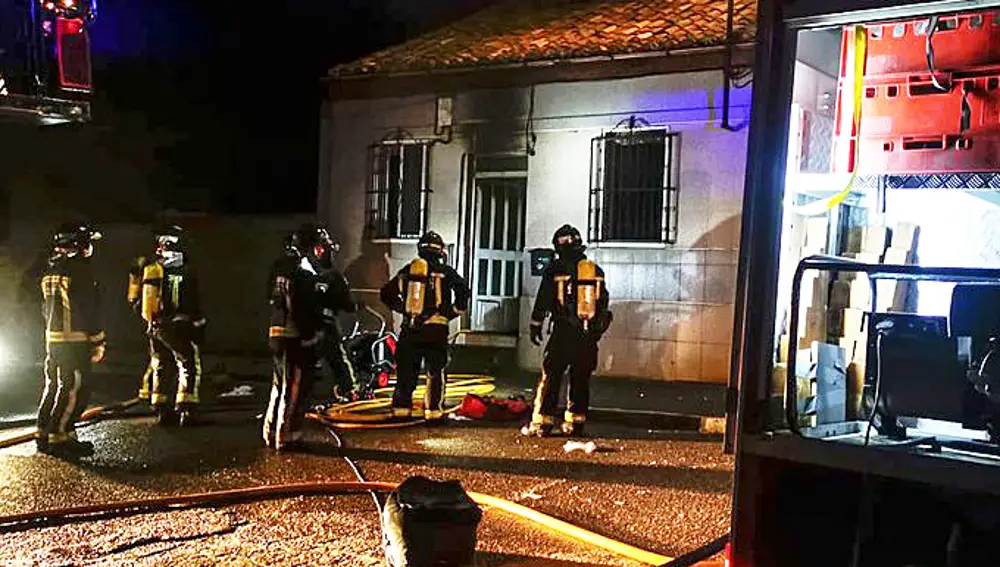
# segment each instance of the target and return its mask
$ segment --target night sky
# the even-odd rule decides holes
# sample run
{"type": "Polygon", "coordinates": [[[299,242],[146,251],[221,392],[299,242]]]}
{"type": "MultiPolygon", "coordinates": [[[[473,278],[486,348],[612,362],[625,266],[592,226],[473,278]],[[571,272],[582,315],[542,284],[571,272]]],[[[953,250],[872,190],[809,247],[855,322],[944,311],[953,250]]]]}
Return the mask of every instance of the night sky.
{"type": "Polygon", "coordinates": [[[99,17],[92,30],[96,84],[100,92],[94,104],[94,123],[87,126],[102,133],[102,144],[124,146],[111,153],[136,152],[148,146],[141,176],[164,208],[206,208],[219,213],[306,212],[314,210],[317,179],[319,110],[323,92],[319,80],[329,67],[417,35],[488,4],[490,0],[289,0],[267,3],[267,10],[256,10],[253,3],[182,0],[100,0],[99,17]]]}

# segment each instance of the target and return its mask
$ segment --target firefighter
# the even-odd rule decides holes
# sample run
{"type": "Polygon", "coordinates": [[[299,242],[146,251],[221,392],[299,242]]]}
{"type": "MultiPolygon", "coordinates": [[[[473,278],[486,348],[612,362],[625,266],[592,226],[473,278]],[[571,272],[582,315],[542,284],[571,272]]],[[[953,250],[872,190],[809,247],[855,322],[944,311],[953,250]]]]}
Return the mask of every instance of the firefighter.
{"type": "Polygon", "coordinates": [[[571,436],[582,435],[589,404],[589,380],[597,365],[598,341],[611,324],[612,314],[608,307],[609,296],[602,269],[587,258],[579,230],[569,225],[564,225],[555,232],[552,242],[557,255],[545,271],[531,317],[530,340],[539,347],[543,339],[543,323],[547,317],[551,317],[551,335],[545,347],[541,376],[537,388],[531,422],[522,429],[522,434],[528,436],[547,436],[553,431],[561,382],[568,369],[570,374],[569,397],[561,429],[564,434],[571,436]]]}
{"type": "Polygon", "coordinates": [[[142,280],[141,315],[147,324],[152,370],[150,402],[157,414],[159,423],[163,425],[191,425],[195,423],[194,411],[200,402],[199,395],[202,371],[201,364],[201,353],[207,321],[201,310],[198,283],[187,257],[183,228],[170,224],[157,231],[155,260],[144,266],[142,280]],[[169,377],[168,365],[177,374],[169,377]]]}
{"type": "Polygon", "coordinates": [[[318,261],[314,251],[321,238],[319,231],[313,225],[305,225],[287,240],[284,254],[272,267],[269,284],[269,300],[271,307],[269,342],[273,357],[272,389],[264,418],[262,433],[265,445],[279,451],[293,449],[300,446],[307,399],[312,389],[315,366],[315,350],[323,337],[319,303],[317,299],[318,261]]]}
{"type": "Polygon", "coordinates": [[[381,290],[381,300],[393,311],[403,315],[403,326],[396,352],[397,364],[397,381],[392,402],[392,413],[395,418],[412,418],[412,398],[422,364],[426,365],[428,382],[424,398],[423,418],[434,423],[443,419],[446,378],[444,371],[448,361],[449,322],[464,313],[468,306],[470,291],[467,283],[455,270],[446,264],[447,255],[443,239],[436,233],[431,231],[422,236],[418,243],[418,257],[405,266],[381,290]]]}
{"type": "Polygon", "coordinates": [[[44,389],[38,413],[37,445],[40,452],[70,457],[93,455],[92,443],[77,441],[74,426],[88,402],[91,365],[104,361],[106,345],[99,288],[94,276],[90,260],[96,242],[102,234],[85,224],[69,223],[59,227],[55,235],[50,260],[42,273],[41,282],[46,352],[44,367],[44,389]]]}
{"type": "MultiPolygon", "coordinates": [[[[141,310],[142,280],[145,268],[154,261],[155,253],[150,256],[138,256],[129,267],[127,293],[127,303],[132,311],[139,314],[141,310]]],[[[153,369],[153,360],[151,356],[141,380],[137,398],[142,401],[148,403],[151,397],[153,369]]]]}
{"type": "Polygon", "coordinates": [[[320,370],[324,364],[328,366],[335,380],[334,396],[335,402],[349,402],[372,396],[360,382],[353,366],[343,346],[343,338],[338,317],[339,313],[356,313],[360,304],[352,299],[349,283],[343,274],[334,266],[333,257],[340,247],[323,228],[317,228],[321,243],[314,251],[317,258],[319,270],[317,282],[318,291],[317,298],[319,302],[324,338],[318,351],[317,369],[320,370]]]}

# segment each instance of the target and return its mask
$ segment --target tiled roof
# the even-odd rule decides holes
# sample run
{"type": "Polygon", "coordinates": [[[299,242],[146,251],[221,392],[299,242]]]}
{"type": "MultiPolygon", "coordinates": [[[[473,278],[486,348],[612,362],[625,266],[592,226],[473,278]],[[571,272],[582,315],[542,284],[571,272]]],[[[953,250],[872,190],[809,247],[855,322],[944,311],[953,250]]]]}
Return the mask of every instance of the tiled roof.
{"type": "MultiPolygon", "coordinates": [[[[481,11],[469,17],[425,35],[332,69],[329,74],[340,77],[365,76],[456,69],[613,55],[622,55],[721,45],[725,43],[727,8],[727,0],[510,0],[481,11]]],[[[734,41],[740,42],[752,41],[756,18],[756,0],[734,0],[734,41]]]]}

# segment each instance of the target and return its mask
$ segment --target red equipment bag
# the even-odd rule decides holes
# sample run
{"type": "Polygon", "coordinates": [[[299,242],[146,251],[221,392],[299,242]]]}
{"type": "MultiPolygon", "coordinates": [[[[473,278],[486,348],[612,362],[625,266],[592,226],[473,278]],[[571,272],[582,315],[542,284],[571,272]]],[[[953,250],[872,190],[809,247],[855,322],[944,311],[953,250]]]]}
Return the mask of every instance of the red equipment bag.
{"type": "Polygon", "coordinates": [[[473,394],[466,394],[460,407],[455,413],[459,416],[477,420],[496,421],[518,421],[531,409],[523,397],[511,398],[502,400],[489,396],[480,396],[473,394]]]}

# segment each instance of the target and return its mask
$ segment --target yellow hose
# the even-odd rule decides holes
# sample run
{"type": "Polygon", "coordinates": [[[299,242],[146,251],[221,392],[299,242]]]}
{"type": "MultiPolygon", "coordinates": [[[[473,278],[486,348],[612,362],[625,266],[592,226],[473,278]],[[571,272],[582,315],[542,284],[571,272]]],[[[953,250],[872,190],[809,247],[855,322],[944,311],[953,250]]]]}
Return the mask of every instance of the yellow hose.
{"type": "MultiPolygon", "coordinates": [[[[380,482],[316,482],[263,486],[187,495],[135,500],[110,504],[103,504],[54,509],[0,517],[0,534],[19,524],[36,523],[60,519],[71,521],[85,521],[88,516],[121,514],[125,515],[170,510],[187,507],[199,507],[211,504],[222,504],[270,498],[350,493],[372,491],[389,492],[396,488],[397,484],[380,482]]],[[[480,505],[498,509],[543,527],[551,532],[563,535],[585,544],[650,565],[659,565],[669,562],[672,558],[643,550],[595,533],[510,501],[480,493],[468,492],[469,496],[480,505]]]]}
{"type": "Polygon", "coordinates": [[[608,538],[524,506],[510,501],[479,493],[469,492],[469,496],[478,503],[485,506],[496,508],[542,526],[554,532],[598,548],[650,565],[661,565],[671,561],[672,557],[661,555],[634,547],[619,541],[608,538]]]}

